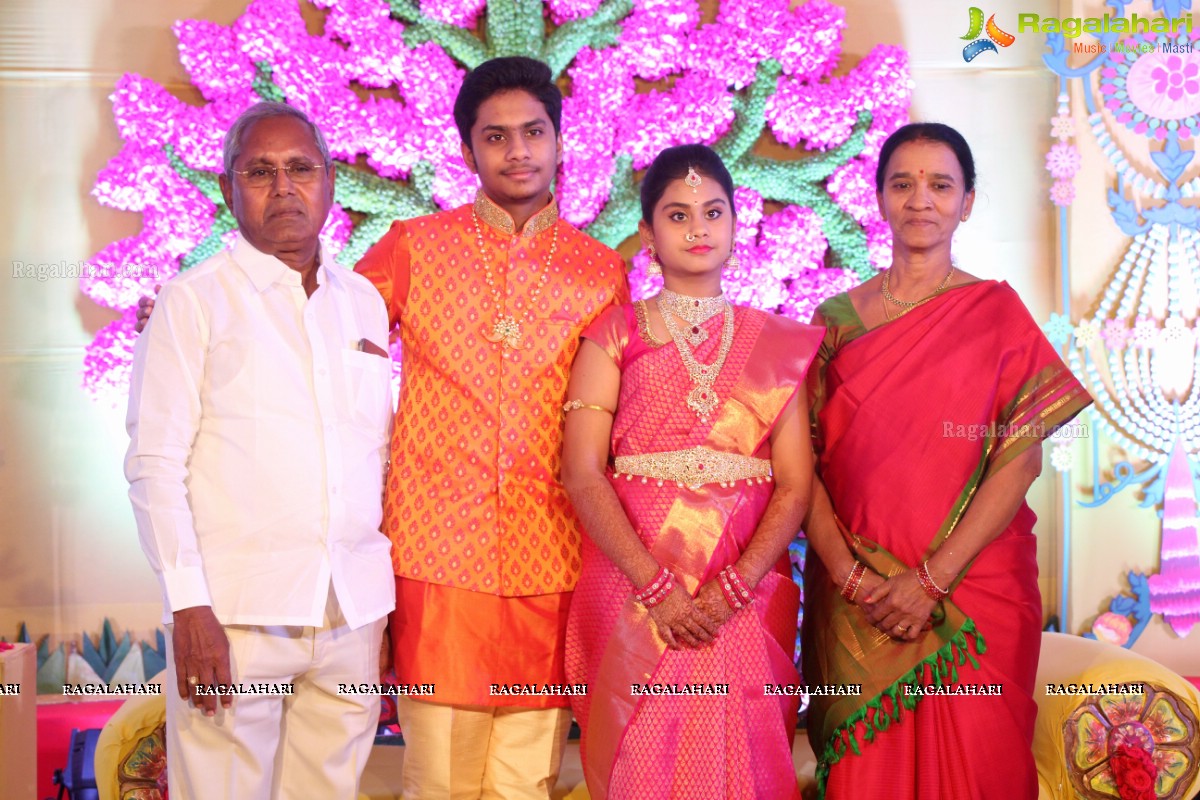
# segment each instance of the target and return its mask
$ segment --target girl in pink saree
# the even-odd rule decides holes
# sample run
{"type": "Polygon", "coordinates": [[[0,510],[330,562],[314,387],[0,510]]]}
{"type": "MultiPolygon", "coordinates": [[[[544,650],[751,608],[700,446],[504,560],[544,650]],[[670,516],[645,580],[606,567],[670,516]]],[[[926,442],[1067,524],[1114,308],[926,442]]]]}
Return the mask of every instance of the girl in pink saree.
{"type": "Polygon", "coordinates": [[[573,599],[567,633],[566,671],[569,682],[588,684],[588,695],[571,699],[583,732],[582,757],[589,791],[594,799],[799,798],[791,753],[799,697],[773,691],[799,682],[792,659],[799,594],[785,553],[807,509],[812,467],[802,383],[823,330],[727,303],[721,294],[720,272],[730,259],[733,236],[732,180],[714,152],[698,144],[665,150],[647,172],[642,191],[642,238],[663,272],[665,290],[655,299],[613,309],[587,330],[570,379],[562,476],[585,531],[582,574],[573,599]]]}

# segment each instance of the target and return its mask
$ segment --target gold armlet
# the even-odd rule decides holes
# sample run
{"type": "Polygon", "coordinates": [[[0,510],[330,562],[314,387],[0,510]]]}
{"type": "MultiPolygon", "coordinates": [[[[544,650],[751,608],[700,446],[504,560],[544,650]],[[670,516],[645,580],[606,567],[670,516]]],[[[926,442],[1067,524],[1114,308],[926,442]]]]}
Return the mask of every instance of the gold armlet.
{"type": "Polygon", "coordinates": [[[599,405],[585,403],[579,399],[575,399],[565,403],[562,409],[564,416],[568,413],[580,409],[590,409],[602,412],[611,415],[615,412],[599,405]]]}

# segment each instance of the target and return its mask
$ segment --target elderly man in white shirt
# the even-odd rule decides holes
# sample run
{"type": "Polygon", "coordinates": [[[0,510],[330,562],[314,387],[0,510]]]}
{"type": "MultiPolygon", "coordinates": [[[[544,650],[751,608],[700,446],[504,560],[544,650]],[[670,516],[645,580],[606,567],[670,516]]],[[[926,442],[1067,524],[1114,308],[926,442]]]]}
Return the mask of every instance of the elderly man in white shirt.
{"type": "Polygon", "coordinates": [[[222,193],[240,228],[232,247],[172,279],[162,290],[152,319],[135,348],[127,427],[131,440],[125,466],[141,544],[161,583],[169,635],[167,672],[178,688],[167,693],[168,774],[172,799],[353,798],[373,740],[379,712],[378,697],[339,693],[338,684],[378,683],[381,637],[395,598],[388,539],[379,530],[391,406],[387,316],[380,295],[366,279],[336,265],[317,239],[333,202],[334,168],[321,133],[302,112],[282,104],[260,103],[241,115],[225,139],[222,193]]]}

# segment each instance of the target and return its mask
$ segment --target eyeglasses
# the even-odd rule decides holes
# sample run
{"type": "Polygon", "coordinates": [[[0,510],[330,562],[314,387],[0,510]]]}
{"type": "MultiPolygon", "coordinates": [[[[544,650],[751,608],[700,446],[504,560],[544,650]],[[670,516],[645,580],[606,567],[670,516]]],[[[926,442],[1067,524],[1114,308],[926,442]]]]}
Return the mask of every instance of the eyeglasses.
{"type": "MultiPolygon", "coordinates": [[[[272,165],[259,165],[246,170],[230,170],[243,177],[246,185],[253,188],[263,188],[274,184],[280,168],[272,165]]],[[[282,167],[290,180],[296,184],[305,184],[315,182],[321,174],[320,170],[324,168],[324,164],[313,164],[302,162],[295,162],[282,167]]]]}

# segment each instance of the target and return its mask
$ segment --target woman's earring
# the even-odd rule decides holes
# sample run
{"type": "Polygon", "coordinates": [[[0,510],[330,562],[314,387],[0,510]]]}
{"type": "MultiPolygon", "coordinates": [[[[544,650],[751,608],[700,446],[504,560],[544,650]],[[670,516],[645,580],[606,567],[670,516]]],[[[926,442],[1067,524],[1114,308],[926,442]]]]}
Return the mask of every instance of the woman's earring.
{"type": "Polygon", "coordinates": [[[741,266],[740,260],[736,253],[732,249],[729,256],[725,262],[724,267],[730,271],[735,272],[739,270],[741,266]]]}
{"type": "Polygon", "coordinates": [[[658,260],[656,250],[652,244],[648,248],[649,264],[647,270],[647,274],[652,275],[662,275],[661,265],[658,260]]]}

